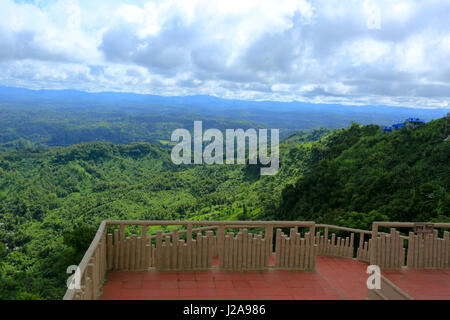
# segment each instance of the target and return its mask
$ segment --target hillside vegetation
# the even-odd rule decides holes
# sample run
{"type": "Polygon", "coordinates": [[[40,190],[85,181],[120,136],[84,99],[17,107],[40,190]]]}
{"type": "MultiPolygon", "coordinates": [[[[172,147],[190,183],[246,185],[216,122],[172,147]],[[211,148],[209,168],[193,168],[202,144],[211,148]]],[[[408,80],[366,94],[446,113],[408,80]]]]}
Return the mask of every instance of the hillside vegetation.
{"type": "Polygon", "coordinates": [[[445,123],[445,118],[428,123],[424,127],[413,130],[407,128],[388,134],[382,134],[376,126],[359,126],[355,124],[344,130],[339,130],[322,140],[324,159],[313,166],[293,184],[286,186],[282,193],[281,201],[271,215],[284,219],[309,219],[321,222],[336,223],[346,225],[365,226],[373,220],[410,221],[450,221],[450,142],[443,142],[445,123]]]}
{"type": "Polygon", "coordinates": [[[208,220],[305,219],[340,224],[351,227],[368,228],[374,219],[419,221],[426,220],[449,221],[450,204],[449,143],[443,141],[444,118],[415,130],[405,130],[383,135],[378,126],[353,124],[349,128],[331,131],[324,129],[306,133],[293,134],[285,138],[280,148],[280,172],[273,176],[260,176],[258,165],[173,165],[170,158],[170,148],[151,143],[116,144],[105,142],[91,142],[56,148],[36,148],[31,146],[0,152],[0,299],[60,299],[65,291],[66,267],[78,263],[91,240],[100,221],[106,219],[195,219],[208,220]]]}

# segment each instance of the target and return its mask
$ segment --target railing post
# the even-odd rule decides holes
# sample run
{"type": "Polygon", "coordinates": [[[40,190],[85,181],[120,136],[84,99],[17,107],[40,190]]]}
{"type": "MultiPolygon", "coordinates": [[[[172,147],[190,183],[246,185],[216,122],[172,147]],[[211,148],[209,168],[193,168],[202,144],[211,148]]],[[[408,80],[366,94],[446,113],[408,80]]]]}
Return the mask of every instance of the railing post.
{"type": "Polygon", "coordinates": [[[370,252],[370,265],[376,265],[377,263],[377,246],[378,228],[378,224],[377,222],[373,222],[372,227],[372,236],[371,247],[369,248],[370,252]]]}
{"type": "Polygon", "coordinates": [[[197,232],[196,241],[197,239],[197,261],[196,266],[197,264],[197,269],[203,269],[202,261],[203,249],[203,239],[202,234],[201,232],[197,232]]]}
{"type": "Polygon", "coordinates": [[[359,243],[359,247],[357,251],[357,258],[358,260],[361,259],[362,249],[363,251],[364,239],[364,233],[361,232],[360,235],[359,243]]]}
{"type": "Polygon", "coordinates": [[[186,234],[186,252],[187,250],[186,257],[186,268],[189,269],[193,269],[192,266],[192,254],[193,256],[192,249],[192,222],[188,222],[186,234]]]}
{"type": "Polygon", "coordinates": [[[174,269],[179,270],[181,270],[180,271],[185,269],[184,256],[184,240],[182,239],[178,239],[177,242],[176,247],[174,242],[174,248],[177,255],[177,265],[174,266],[174,269]]]}
{"type": "Polygon", "coordinates": [[[136,248],[137,238],[136,234],[132,234],[131,238],[130,257],[130,270],[132,271],[136,270],[136,248]]]}
{"type": "Polygon", "coordinates": [[[85,287],[84,285],[84,291],[81,295],[80,299],[83,300],[93,300],[92,287],[92,269],[93,265],[90,263],[89,263],[86,268],[86,272],[84,278],[85,287]]]}
{"type": "Polygon", "coordinates": [[[202,238],[202,260],[201,265],[202,263],[202,268],[205,269],[207,268],[208,260],[208,238],[205,234],[205,236],[201,236],[202,238]]]}
{"type": "Polygon", "coordinates": [[[96,285],[95,283],[96,289],[96,296],[98,296],[99,289],[100,285],[101,277],[101,272],[100,268],[101,266],[101,241],[103,240],[100,240],[99,245],[98,245],[94,255],[95,259],[95,263],[96,279],[96,285]]]}
{"type": "Polygon", "coordinates": [[[309,227],[309,230],[311,239],[312,247],[314,247],[315,241],[315,223],[313,223],[313,225],[309,227]]]}
{"type": "Polygon", "coordinates": [[[213,247],[214,243],[213,242],[214,238],[213,231],[207,231],[206,234],[208,246],[207,255],[207,263],[206,267],[208,268],[212,266],[213,256],[213,247]]]}
{"type": "Polygon", "coordinates": [[[444,250],[445,254],[443,258],[444,261],[443,268],[446,269],[450,268],[450,239],[449,232],[445,230],[443,238],[444,240],[443,245],[445,249],[444,250]]]}
{"type": "Polygon", "coordinates": [[[143,225],[145,226],[142,226],[141,235],[141,264],[140,269],[142,269],[146,270],[148,266],[148,252],[146,248],[147,240],[147,226],[143,225]]]}
{"type": "Polygon", "coordinates": [[[158,230],[156,234],[156,257],[155,266],[157,269],[161,269],[162,263],[161,264],[162,252],[162,231],[160,230],[158,230]]]}
{"type": "Polygon", "coordinates": [[[107,248],[107,230],[105,227],[102,237],[102,253],[101,257],[102,261],[102,270],[101,268],[102,275],[101,279],[102,283],[104,281],[107,270],[107,252],[106,254],[107,248]]]}
{"type": "Polygon", "coordinates": [[[119,244],[119,230],[115,229],[114,232],[114,270],[119,270],[119,244]]]}
{"type": "Polygon", "coordinates": [[[351,233],[350,237],[350,241],[348,256],[349,258],[353,258],[354,250],[354,233],[351,233]]]}
{"type": "Polygon", "coordinates": [[[286,266],[292,269],[294,267],[295,255],[295,234],[297,233],[294,227],[290,229],[289,240],[289,252],[287,252],[287,254],[289,257],[289,264],[286,266]]]}
{"type": "Polygon", "coordinates": [[[192,224],[190,221],[187,226],[186,241],[188,243],[190,243],[192,240],[192,224]]]}
{"type": "Polygon", "coordinates": [[[171,260],[173,267],[173,269],[177,269],[179,267],[176,267],[180,264],[178,251],[179,251],[178,245],[179,246],[180,245],[178,231],[177,227],[172,230],[172,254],[171,260]]]}
{"type": "MultiPolygon", "coordinates": [[[[192,249],[192,237],[191,237],[189,241],[186,244],[186,269],[188,269],[188,270],[192,269],[192,254],[193,256],[192,249]]],[[[192,236],[192,233],[191,235],[192,236]]]]}
{"type": "Polygon", "coordinates": [[[112,269],[113,261],[113,249],[112,238],[113,238],[112,234],[108,234],[107,237],[108,247],[107,251],[108,255],[108,270],[110,270],[112,269]]]}
{"type": "Polygon", "coordinates": [[[268,224],[265,229],[266,247],[267,253],[269,257],[273,250],[273,226],[272,224],[268,224]]]}
{"type": "Polygon", "coordinates": [[[245,227],[243,230],[242,228],[242,266],[243,270],[247,270],[248,268],[247,260],[248,250],[248,231],[245,227]]]}
{"type": "Polygon", "coordinates": [[[275,265],[276,267],[280,267],[281,245],[281,229],[278,228],[276,234],[276,248],[275,265]]]}
{"type": "Polygon", "coordinates": [[[97,279],[95,269],[94,258],[93,256],[90,260],[90,262],[88,265],[89,274],[90,282],[90,299],[92,300],[96,300],[96,293],[98,288],[96,286],[97,279]]]}
{"type": "Polygon", "coordinates": [[[102,237],[102,239],[100,243],[100,270],[99,268],[100,274],[100,282],[104,281],[103,280],[105,270],[106,254],[105,246],[106,244],[106,236],[103,232],[102,237]]]}
{"type": "Polygon", "coordinates": [[[119,250],[115,252],[118,252],[119,264],[119,270],[123,270],[125,267],[125,225],[121,223],[120,228],[119,238],[120,237],[118,244],[117,242],[118,249],[119,250]]]}
{"type": "Polygon", "coordinates": [[[217,230],[217,243],[219,259],[219,265],[222,269],[223,268],[224,254],[224,226],[220,224],[217,230]]]}

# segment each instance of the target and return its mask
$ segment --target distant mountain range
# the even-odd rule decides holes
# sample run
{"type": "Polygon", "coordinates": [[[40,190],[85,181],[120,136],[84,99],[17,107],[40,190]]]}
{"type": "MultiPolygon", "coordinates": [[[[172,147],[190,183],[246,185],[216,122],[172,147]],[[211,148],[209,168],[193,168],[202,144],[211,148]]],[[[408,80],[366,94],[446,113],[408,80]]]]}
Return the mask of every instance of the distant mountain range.
{"type": "Polygon", "coordinates": [[[334,104],[299,102],[259,101],[247,100],[225,99],[207,95],[167,96],[118,92],[103,92],[93,93],[74,90],[32,90],[23,88],[19,88],[0,86],[0,103],[25,102],[31,102],[39,104],[64,102],[65,104],[80,103],[88,103],[92,106],[97,106],[101,107],[107,104],[121,104],[125,106],[150,106],[154,105],[178,107],[189,107],[203,109],[212,109],[213,113],[222,111],[230,108],[237,109],[262,110],[276,112],[288,111],[293,112],[305,112],[307,111],[325,113],[355,113],[392,114],[400,116],[414,116],[421,117],[427,120],[435,119],[450,111],[450,108],[442,108],[430,109],[417,107],[415,108],[379,105],[369,105],[361,106],[334,104]]]}
{"type": "Polygon", "coordinates": [[[176,128],[190,128],[195,120],[209,121],[206,126],[217,129],[260,127],[279,128],[282,138],[295,131],[322,128],[334,129],[347,127],[353,122],[364,124],[391,125],[410,117],[416,117],[428,121],[445,116],[450,109],[433,109],[398,107],[380,105],[374,106],[356,106],[333,104],[318,104],[301,102],[252,101],[225,99],[203,95],[181,96],[162,96],[130,93],[110,92],[91,93],[73,90],[34,90],[0,86],[0,144],[22,139],[49,145],[69,145],[75,143],[97,140],[119,143],[127,143],[135,141],[147,141],[170,140],[170,134],[176,128]]]}

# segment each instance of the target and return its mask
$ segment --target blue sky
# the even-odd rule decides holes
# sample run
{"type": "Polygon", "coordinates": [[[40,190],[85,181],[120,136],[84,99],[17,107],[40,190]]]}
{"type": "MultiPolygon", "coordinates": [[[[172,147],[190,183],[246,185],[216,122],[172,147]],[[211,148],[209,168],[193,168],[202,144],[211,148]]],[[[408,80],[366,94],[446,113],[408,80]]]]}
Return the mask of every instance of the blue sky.
{"type": "Polygon", "coordinates": [[[350,104],[380,104],[422,107],[449,107],[450,85],[450,1],[378,0],[262,0],[120,1],[116,0],[28,1],[0,0],[0,85],[34,88],[70,88],[88,91],[122,91],[168,95],[206,94],[227,98],[322,102],[350,104]]]}

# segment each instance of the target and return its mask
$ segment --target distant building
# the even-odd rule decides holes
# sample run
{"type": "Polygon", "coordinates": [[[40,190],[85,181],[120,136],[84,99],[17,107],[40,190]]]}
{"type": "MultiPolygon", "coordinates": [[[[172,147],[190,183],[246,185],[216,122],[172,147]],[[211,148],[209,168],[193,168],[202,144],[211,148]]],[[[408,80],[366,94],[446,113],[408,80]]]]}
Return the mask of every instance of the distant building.
{"type": "Polygon", "coordinates": [[[382,127],[382,132],[385,133],[391,133],[392,131],[392,127],[390,126],[386,126],[382,127]]]}
{"type": "Polygon", "coordinates": [[[424,125],[425,123],[424,121],[418,118],[409,118],[403,123],[409,128],[414,128],[419,127],[424,125]]]}
{"type": "Polygon", "coordinates": [[[404,123],[397,123],[392,125],[393,130],[399,130],[406,126],[406,124],[404,123]]]}
{"type": "Polygon", "coordinates": [[[425,123],[425,121],[418,118],[409,118],[404,121],[405,122],[400,123],[396,123],[391,126],[385,126],[381,128],[382,132],[385,133],[390,133],[393,131],[400,130],[405,127],[410,128],[415,128],[423,126],[425,123]]]}

